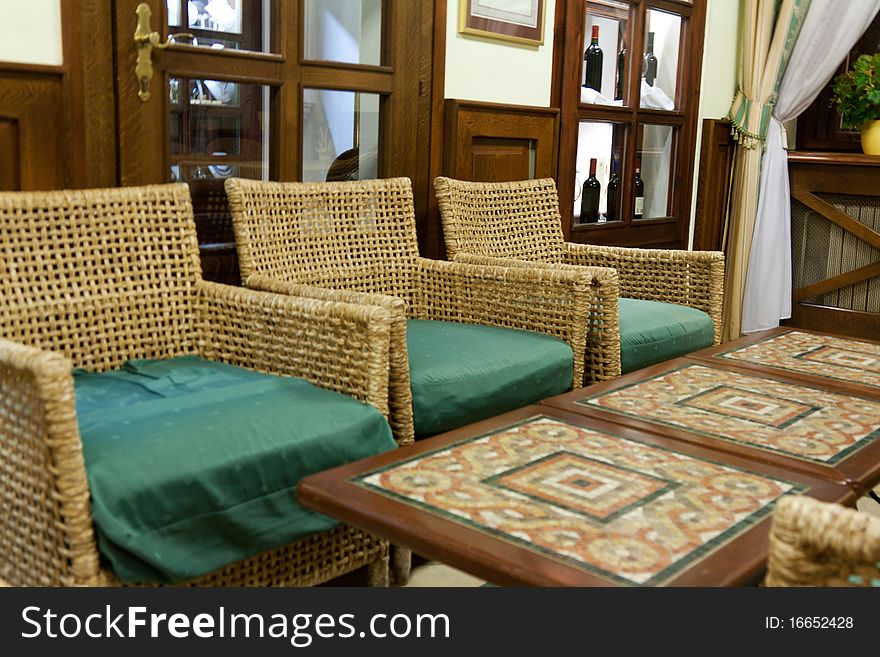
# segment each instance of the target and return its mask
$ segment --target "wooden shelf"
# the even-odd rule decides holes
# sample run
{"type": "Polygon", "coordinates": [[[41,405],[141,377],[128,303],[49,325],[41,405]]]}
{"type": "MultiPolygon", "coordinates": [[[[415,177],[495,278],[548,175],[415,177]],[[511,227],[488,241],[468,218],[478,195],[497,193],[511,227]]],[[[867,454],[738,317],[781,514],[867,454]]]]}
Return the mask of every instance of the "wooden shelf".
{"type": "Polygon", "coordinates": [[[880,156],[870,155],[859,153],[826,152],[788,151],[788,162],[800,164],[832,165],[855,166],[880,166],[880,156]]]}

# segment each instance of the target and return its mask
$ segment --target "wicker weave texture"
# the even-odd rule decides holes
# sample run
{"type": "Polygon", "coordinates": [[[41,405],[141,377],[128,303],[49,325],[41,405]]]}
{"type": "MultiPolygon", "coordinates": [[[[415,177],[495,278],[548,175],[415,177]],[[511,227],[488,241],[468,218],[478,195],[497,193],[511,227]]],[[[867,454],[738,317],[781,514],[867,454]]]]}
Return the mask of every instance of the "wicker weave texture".
{"type": "MultiPolygon", "coordinates": [[[[724,260],[721,252],[696,252],[638,249],[566,243],[563,239],[556,186],[553,179],[547,179],[497,183],[479,183],[437,177],[435,183],[448,256],[459,261],[492,263],[485,258],[519,259],[546,264],[592,267],[595,306],[589,312],[590,320],[585,368],[586,384],[619,376],[620,343],[616,301],[610,302],[611,284],[608,276],[595,273],[601,268],[612,269],[617,273],[614,283],[616,296],[682,304],[704,311],[713,319],[716,345],[720,340],[723,293],[724,260]],[[463,259],[465,255],[484,259],[463,259]]],[[[508,259],[495,264],[511,264],[508,259]]]]}
{"type": "Polygon", "coordinates": [[[769,586],[828,586],[832,587],[853,586],[880,587],[880,519],[834,504],[823,503],[806,497],[796,496],[781,500],[775,509],[771,531],[768,567],[765,584],[769,586]]]}
{"type": "Polygon", "coordinates": [[[145,358],[165,358],[193,351],[192,291],[201,273],[188,187],[177,185],[105,190],[97,194],[74,191],[7,194],[0,197],[0,254],[0,287],[3,293],[2,307],[11,309],[0,316],[0,336],[66,355],[75,366],[95,370],[113,369],[136,353],[145,358]]]}
{"type": "Polygon", "coordinates": [[[322,299],[378,305],[393,313],[389,400],[391,426],[400,445],[413,442],[411,395],[406,347],[405,318],[418,318],[476,323],[545,332],[569,342],[576,355],[574,385],[580,385],[591,282],[588,275],[575,269],[555,272],[546,269],[479,265],[426,260],[418,256],[412,190],[409,178],[326,183],[270,183],[240,179],[226,181],[244,282],[249,287],[322,299]]]}
{"type": "MultiPolygon", "coordinates": [[[[592,267],[578,267],[556,264],[550,269],[555,273],[586,273],[590,284],[587,293],[587,311],[584,325],[585,333],[584,381],[588,383],[616,378],[621,372],[618,303],[619,296],[616,270],[610,268],[592,267]]],[[[543,271],[548,269],[547,263],[477,255],[461,252],[455,258],[456,262],[495,267],[505,267],[543,271]]],[[[579,301],[572,305],[572,310],[581,307],[579,301]]],[[[570,322],[580,321],[571,316],[570,322]]]]}
{"type": "Polygon", "coordinates": [[[714,322],[714,344],[720,343],[723,300],[724,258],[722,252],[627,248],[567,243],[564,260],[567,264],[614,268],[618,274],[621,297],[680,304],[706,312],[714,322]]]}
{"type": "Polygon", "coordinates": [[[453,179],[438,177],[434,181],[442,221],[447,254],[450,259],[463,252],[477,255],[516,258],[545,262],[561,262],[564,244],[556,187],[554,179],[542,179],[517,182],[486,183],[476,182],[464,184],[453,179]]]}
{"type": "MultiPolygon", "coordinates": [[[[76,419],[72,367],[106,370],[132,358],[159,358],[192,353],[271,373],[299,376],[388,410],[388,351],[392,316],[385,308],[268,294],[201,281],[191,204],[185,184],[134,188],[43,193],[0,193],[0,330],[0,491],[4,500],[0,517],[0,578],[15,585],[116,584],[113,574],[101,568],[91,519],[88,487],[76,419]]],[[[258,556],[203,578],[205,584],[317,583],[366,564],[387,564],[387,543],[347,528],[310,537],[301,543],[258,556]]]]}
{"type": "Polygon", "coordinates": [[[413,289],[412,274],[418,251],[410,181],[405,178],[384,180],[369,180],[353,183],[274,183],[231,179],[226,182],[238,248],[242,281],[255,274],[288,282],[382,294],[401,298],[410,303],[413,289]]]}

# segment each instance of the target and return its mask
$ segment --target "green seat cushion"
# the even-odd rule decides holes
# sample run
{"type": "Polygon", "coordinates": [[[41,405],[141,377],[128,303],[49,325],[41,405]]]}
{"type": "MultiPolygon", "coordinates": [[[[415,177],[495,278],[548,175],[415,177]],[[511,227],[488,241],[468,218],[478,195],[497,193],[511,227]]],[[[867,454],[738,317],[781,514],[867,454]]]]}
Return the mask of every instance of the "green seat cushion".
{"type": "Polygon", "coordinates": [[[626,373],[668,360],[712,345],[714,340],[713,322],[705,312],[678,304],[623,298],[619,298],[619,316],[622,372],[626,373]]]}
{"type": "Polygon", "coordinates": [[[322,389],[303,380],[268,375],[191,356],[163,360],[132,360],[118,370],[98,373],[74,371],[77,412],[92,500],[92,511],[100,551],[120,580],[172,583],[202,575],[239,560],[335,526],[336,521],[300,506],[296,496],[296,484],[306,475],[394,448],[389,424],[377,409],[341,394],[322,389]]]}
{"type": "Polygon", "coordinates": [[[569,345],[561,340],[542,333],[472,324],[410,319],[407,323],[407,342],[416,438],[428,436],[502,413],[568,390],[572,384],[573,352],[569,345]]]}

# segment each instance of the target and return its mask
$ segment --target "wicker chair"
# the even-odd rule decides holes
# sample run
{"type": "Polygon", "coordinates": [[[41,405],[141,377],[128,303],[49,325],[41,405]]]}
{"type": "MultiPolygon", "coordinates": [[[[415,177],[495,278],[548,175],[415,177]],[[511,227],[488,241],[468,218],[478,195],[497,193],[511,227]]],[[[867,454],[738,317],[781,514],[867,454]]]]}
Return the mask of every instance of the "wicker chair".
{"type": "Polygon", "coordinates": [[[770,541],[768,568],[765,581],[766,586],[819,586],[840,587],[845,586],[880,587],[880,519],[835,504],[823,503],[801,495],[781,499],[774,512],[770,541]]]}
{"type": "MultiPolygon", "coordinates": [[[[233,178],[226,182],[244,285],[252,288],[329,300],[380,305],[392,313],[389,396],[390,424],[399,444],[413,443],[415,436],[413,405],[407,344],[407,319],[439,320],[521,329],[549,334],[568,342],[574,354],[572,386],[581,386],[587,308],[594,303],[595,284],[585,272],[573,267],[562,267],[555,271],[469,265],[422,259],[418,253],[411,182],[407,178],[324,183],[267,183],[233,178]]],[[[399,584],[409,579],[410,551],[398,548],[392,552],[392,579],[399,584]]]]}
{"type": "MultiPolygon", "coordinates": [[[[74,397],[73,367],[105,372],[133,358],[164,359],[189,354],[267,373],[294,376],[365,401],[387,414],[389,313],[380,307],[327,302],[264,293],[207,282],[201,279],[198,248],[188,188],[179,184],[125,189],[0,194],[0,436],[0,578],[11,585],[121,585],[99,556],[74,397]]],[[[375,583],[387,582],[388,544],[347,525],[234,563],[185,584],[190,585],[313,585],[368,565],[375,583]]]]}
{"type": "Polygon", "coordinates": [[[406,319],[430,319],[522,329],[550,334],[567,342],[575,353],[573,387],[581,386],[587,308],[594,302],[595,282],[576,267],[562,267],[554,271],[534,269],[469,265],[419,258],[411,184],[408,178],[324,183],[278,183],[229,178],[226,183],[244,285],[251,288],[329,300],[380,305],[393,313],[389,402],[391,427],[400,445],[414,442],[413,414],[406,341],[406,319]]]}
{"type": "Polygon", "coordinates": [[[587,266],[596,284],[586,348],[585,384],[609,379],[621,374],[621,346],[618,311],[618,297],[679,304],[703,311],[712,319],[715,345],[720,341],[723,292],[724,257],[721,252],[698,252],[625,248],[564,242],[556,187],[553,179],[497,183],[474,183],[438,177],[435,183],[448,257],[456,262],[492,265],[543,267],[565,265],[587,266]]]}

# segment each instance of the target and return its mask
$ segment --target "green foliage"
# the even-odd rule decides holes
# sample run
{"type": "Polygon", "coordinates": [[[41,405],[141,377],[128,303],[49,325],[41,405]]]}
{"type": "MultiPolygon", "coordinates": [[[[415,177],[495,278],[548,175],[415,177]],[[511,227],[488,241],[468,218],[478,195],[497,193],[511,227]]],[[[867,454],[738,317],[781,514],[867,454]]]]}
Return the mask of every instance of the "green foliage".
{"type": "Polygon", "coordinates": [[[851,70],[837,76],[834,80],[832,102],[836,104],[838,112],[842,115],[844,127],[859,129],[867,121],[880,119],[880,53],[871,55],[865,54],[856,59],[851,70]]]}

